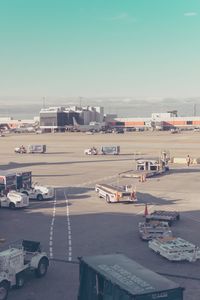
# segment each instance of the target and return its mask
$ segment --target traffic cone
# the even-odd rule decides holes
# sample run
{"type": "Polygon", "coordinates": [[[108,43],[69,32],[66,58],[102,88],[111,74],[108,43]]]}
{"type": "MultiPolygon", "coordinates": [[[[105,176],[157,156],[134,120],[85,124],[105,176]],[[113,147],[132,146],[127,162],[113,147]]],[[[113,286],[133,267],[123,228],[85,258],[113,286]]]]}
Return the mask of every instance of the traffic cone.
{"type": "Polygon", "coordinates": [[[145,205],[144,216],[146,217],[148,214],[148,208],[146,203],[145,205]]]}

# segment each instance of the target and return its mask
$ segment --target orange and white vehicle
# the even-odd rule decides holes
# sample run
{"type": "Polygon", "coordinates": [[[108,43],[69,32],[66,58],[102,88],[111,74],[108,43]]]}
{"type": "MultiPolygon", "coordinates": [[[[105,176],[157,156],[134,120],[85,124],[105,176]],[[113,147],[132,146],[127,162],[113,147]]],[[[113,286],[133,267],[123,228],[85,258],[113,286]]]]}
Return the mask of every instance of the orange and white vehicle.
{"type": "Polygon", "coordinates": [[[127,202],[137,202],[136,190],[131,186],[117,186],[105,184],[96,184],[95,189],[96,192],[100,198],[104,198],[105,199],[107,203],[127,202]]]}

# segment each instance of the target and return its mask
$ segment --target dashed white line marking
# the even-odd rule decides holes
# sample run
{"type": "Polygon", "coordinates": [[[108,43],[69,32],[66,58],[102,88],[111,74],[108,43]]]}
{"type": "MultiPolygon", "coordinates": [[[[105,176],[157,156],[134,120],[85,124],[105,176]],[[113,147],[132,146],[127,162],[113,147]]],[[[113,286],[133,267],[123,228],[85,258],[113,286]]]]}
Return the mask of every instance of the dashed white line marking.
{"type": "Polygon", "coordinates": [[[67,224],[67,229],[68,245],[68,261],[71,261],[72,259],[72,240],[71,225],[70,218],[69,205],[69,201],[65,191],[64,192],[64,193],[66,201],[66,208],[67,224]]]}
{"type": "Polygon", "coordinates": [[[53,257],[53,239],[54,225],[55,221],[56,209],[56,202],[57,204],[56,195],[56,191],[55,193],[55,198],[53,202],[53,207],[52,218],[50,227],[49,236],[49,255],[52,260],[53,257]]]}

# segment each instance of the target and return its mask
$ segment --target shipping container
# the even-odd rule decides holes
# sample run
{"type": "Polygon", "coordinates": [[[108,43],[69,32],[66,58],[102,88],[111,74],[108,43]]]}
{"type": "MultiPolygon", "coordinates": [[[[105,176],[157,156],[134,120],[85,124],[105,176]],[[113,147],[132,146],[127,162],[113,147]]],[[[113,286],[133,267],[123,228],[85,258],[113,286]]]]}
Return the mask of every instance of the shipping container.
{"type": "Polygon", "coordinates": [[[83,257],[79,258],[80,264],[79,282],[80,281],[78,296],[78,300],[153,300],[158,299],[167,300],[183,300],[183,288],[176,283],[144,267],[125,256],[121,254],[110,254],[108,255],[102,255],[87,257],[83,257]]]}

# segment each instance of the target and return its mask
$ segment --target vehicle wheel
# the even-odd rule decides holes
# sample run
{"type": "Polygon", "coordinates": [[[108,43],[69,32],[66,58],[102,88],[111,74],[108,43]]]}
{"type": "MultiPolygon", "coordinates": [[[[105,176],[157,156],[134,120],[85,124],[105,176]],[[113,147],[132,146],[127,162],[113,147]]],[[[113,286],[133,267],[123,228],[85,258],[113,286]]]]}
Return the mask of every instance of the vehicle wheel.
{"type": "Polygon", "coordinates": [[[40,278],[46,275],[48,268],[49,263],[47,258],[42,258],[39,262],[38,267],[35,271],[35,273],[36,277],[40,278]]]}
{"type": "Polygon", "coordinates": [[[23,287],[25,283],[25,277],[23,272],[21,272],[17,274],[16,277],[16,288],[18,289],[23,287]]]}
{"type": "Polygon", "coordinates": [[[9,284],[8,283],[4,281],[5,282],[1,282],[0,285],[0,300],[6,300],[8,295],[9,288],[9,284]]]}
{"type": "Polygon", "coordinates": [[[40,201],[42,201],[43,200],[43,196],[40,194],[37,195],[37,200],[40,201]]]}
{"type": "Polygon", "coordinates": [[[110,203],[110,199],[109,195],[106,195],[106,202],[109,203],[110,203]]]}
{"type": "Polygon", "coordinates": [[[10,209],[15,209],[16,208],[14,203],[10,203],[9,206],[10,209]]]}

